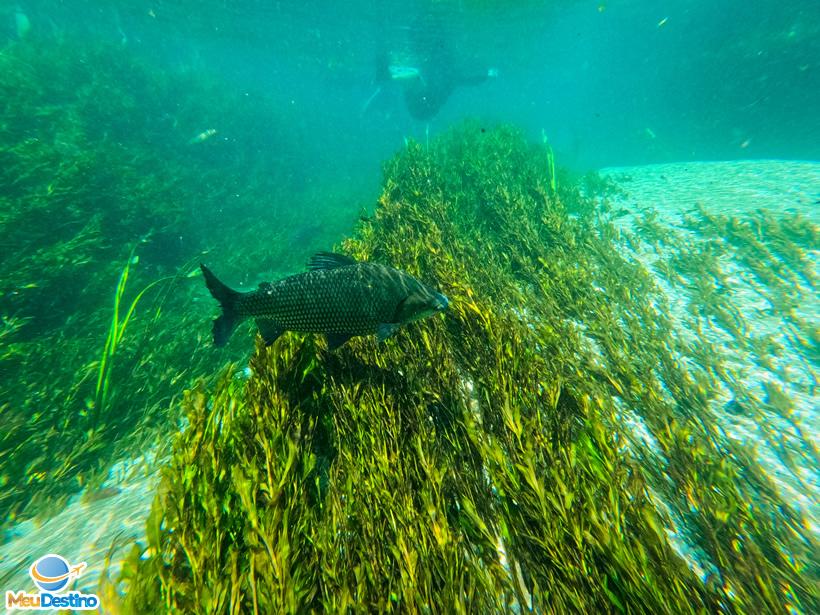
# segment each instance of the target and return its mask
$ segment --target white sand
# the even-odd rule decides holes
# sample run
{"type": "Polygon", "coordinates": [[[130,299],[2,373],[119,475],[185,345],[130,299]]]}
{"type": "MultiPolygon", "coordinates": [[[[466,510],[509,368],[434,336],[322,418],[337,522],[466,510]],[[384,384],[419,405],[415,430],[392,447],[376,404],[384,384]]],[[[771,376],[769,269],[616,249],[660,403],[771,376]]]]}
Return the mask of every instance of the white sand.
{"type": "MultiPolygon", "coordinates": [[[[705,240],[699,233],[683,226],[683,214],[701,205],[710,213],[746,219],[764,209],[776,218],[797,213],[816,225],[820,224],[820,162],[772,161],[703,162],[603,169],[600,174],[614,180],[627,193],[613,200],[612,210],[621,212],[613,221],[620,230],[635,233],[639,240],[633,249],[624,245],[625,256],[644,265],[653,275],[661,294],[665,297],[677,336],[690,344],[699,340],[710,342],[725,361],[728,373],[721,380],[712,409],[726,435],[753,448],[758,464],[775,484],[782,497],[804,515],[809,531],[820,537],[820,476],[813,460],[820,428],[820,400],[817,393],[818,367],[794,334],[810,339],[812,331],[820,332],[820,293],[801,277],[791,290],[799,303],[793,314],[804,323],[804,330],[798,332],[786,316],[772,308],[769,289],[735,257],[733,248],[718,261],[724,277],[723,292],[746,326],[746,335],[767,336],[782,349],[767,368],[759,365],[736,338],[712,319],[694,315],[692,295],[684,285],[672,285],[652,268],[675,251],[667,245],[657,245],[642,234],[637,224],[649,211],[657,212],[657,222],[681,238],[688,249],[696,250],[705,240]],[[767,398],[764,382],[776,383],[793,403],[793,412],[788,421],[773,411],[764,411],[762,421],[730,410],[733,396],[729,386],[734,380],[761,402],[767,398]],[[797,466],[789,469],[778,449],[789,451],[797,466]]],[[[632,412],[625,412],[624,417],[635,433],[635,441],[645,443],[644,453],[651,449],[645,426],[632,412]]],[[[688,554],[696,571],[712,568],[695,550],[688,554]]],[[[685,528],[671,528],[680,550],[687,552],[685,528]]],[[[819,246],[815,246],[807,255],[816,278],[819,246]]],[[[680,357],[690,367],[694,365],[690,359],[680,357]]],[[[659,463],[656,450],[649,454],[659,463]]]]}

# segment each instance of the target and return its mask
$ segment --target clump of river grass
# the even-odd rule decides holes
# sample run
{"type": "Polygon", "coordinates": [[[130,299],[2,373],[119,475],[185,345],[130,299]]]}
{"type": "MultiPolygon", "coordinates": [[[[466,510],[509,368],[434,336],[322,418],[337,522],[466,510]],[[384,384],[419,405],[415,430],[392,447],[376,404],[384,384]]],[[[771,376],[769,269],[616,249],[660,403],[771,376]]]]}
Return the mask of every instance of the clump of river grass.
{"type": "Polygon", "coordinates": [[[201,385],[185,392],[186,430],[179,436],[147,526],[147,545],[135,545],[122,573],[125,609],[180,612],[381,611],[495,612],[533,608],[536,612],[811,612],[816,605],[814,546],[801,518],[784,502],[745,448],[722,434],[709,408],[709,390],[687,368],[688,347],[678,341],[648,271],[621,256],[613,227],[570,177],[557,176],[544,144],[529,145],[516,131],[503,127],[486,131],[469,123],[424,147],[412,142],[385,166],[384,189],[375,212],[341,248],[351,256],[392,264],[440,288],[451,299],[449,313],[407,327],[384,344],[360,337],[331,354],[316,337],[287,334],[267,349],[258,341],[247,382],[235,380],[229,367],[213,386],[201,385]],[[671,543],[669,532],[684,521],[688,540],[712,567],[699,573],[671,543]],[[641,421],[654,445],[654,453],[642,446],[624,420],[627,415],[641,421]]]}
{"type": "Polygon", "coordinates": [[[198,279],[186,277],[206,251],[226,265],[249,270],[248,261],[267,260],[282,268],[297,267],[305,256],[286,239],[298,224],[289,200],[294,189],[293,169],[282,163],[282,152],[299,167],[299,135],[281,112],[264,99],[230,92],[204,77],[155,71],[122,48],[69,41],[28,40],[3,47],[0,56],[0,263],[0,357],[3,375],[0,401],[0,529],[23,516],[53,512],[64,498],[101,478],[113,459],[129,452],[139,454],[150,433],[176,428],[179,416],[170,402],[181,389],[211,372],[220,355],[211,349],[197,297],[207,298],[198,279]],[[269,228],[260,239],[259,225],[269,228]]]}

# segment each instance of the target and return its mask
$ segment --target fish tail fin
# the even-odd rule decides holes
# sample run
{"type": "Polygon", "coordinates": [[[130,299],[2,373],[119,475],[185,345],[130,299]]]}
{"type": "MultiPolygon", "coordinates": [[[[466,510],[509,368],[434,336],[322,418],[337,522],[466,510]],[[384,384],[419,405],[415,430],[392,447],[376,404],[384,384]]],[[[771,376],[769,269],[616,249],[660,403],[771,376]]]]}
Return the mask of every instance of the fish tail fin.
{"type": "Polygon", "coordinates": [[[199,264],[205,279],[206,285],[212,296],[221,304],[222,314],[213,321],[213,337],[215,346],[224,346],[227,342],[235,328],[243,319],[238,310],[238,305],[241,293],[230,288],[218,279],[204,264],[199,264]]]}

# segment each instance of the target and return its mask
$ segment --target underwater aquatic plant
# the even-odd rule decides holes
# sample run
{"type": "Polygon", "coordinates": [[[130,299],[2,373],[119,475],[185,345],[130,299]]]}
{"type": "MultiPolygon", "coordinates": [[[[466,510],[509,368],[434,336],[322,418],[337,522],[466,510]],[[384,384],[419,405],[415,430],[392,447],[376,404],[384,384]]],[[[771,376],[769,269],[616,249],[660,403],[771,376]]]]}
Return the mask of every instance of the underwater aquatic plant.
{"type": "Polygon", "coordinates": [[[553,195],[557,192],[557,178],[555,168],[555,159],[553,150],[548,141],[545,131],[542,130],[542,140],[547,151],[548,175],[550,188],[553,195]]]}
{"type": "MultiPolygon", "coordinates": [[[[202,316],[190,313],[199,286],[183,279],[170,291],[126,301],[124,285],[114,288],[114,315],[110,312],[111,279],[142,289],[174,272],[186,273],[185,262],[220,240],[220,249],[247,258],[281,256],[257,240],[253,252],[242,252],[230,244],[249,246],[238,210],[261,219],[274,216],[284,232],[299,219],[270,205],[274,195],[290,190],[289,169],[259,140],[273,138],[284,148],[298,137],[276,108],[258,97],[252,104],[203,77],[154,70],[121,47],[68,39],[58,42],[38,38],[7,45],[0,54],[0,179],[0,243],[11,248],[0,251],[0,315],[6,324],[0,331],[2,429],[0,435],[0,528],[24,516],[50,511],[69,494],[98,481],[117,458],[131,453],[180,417],[171,402],[184,382],[208,375],[216,355],[207,347],[191,353],[200,344],[202,316]],[[188,146],[190,135],[215,120],[236,139],[188,146]],[[151,235],[140,248],[141,268],[121,263],[134,239],[151,235]],[[109,334],[102,349],[97,337],[104,328],[109,334]],[[209,215],[226,212],[218,226],[209,215]],[[231,234],[227,220],[234,221],[236,232],[231,234]]],[[[301,262],[302,253],[282,243],[282,267],[301,262]]]]}
{"type": "Polygon", "coordinates": [[[412,142],[385,166],[384,189],[374,216],[363,222],[343,248],[355,258],[387,262],[434,282],[451,300],[449,316],[417,323],[378,348],[370,339],[357,339],[330,355],[308,338],[287,333],[269,348],[258,342],[247,382],[235,380],[230,367],[212,388],[201,386],[186,393],[187,431],[178,437],[168,472],[148,523],[148,545],[135,547],[124,568],[125,610],[249,612],[327,610],[481,612],[733,612],[760,607],[784,613],[790,605],[810,610],[813,598],[805,575],[811,564],[811,539],[742,445],[722,437],[708,405],[710,383],[678,358],[690,350],[677,338],[647,270],[622,256],[613,228],[576,186],[562,181],[554,195],[543,172],[546,152],[506,126],[486,131],[469,122],[431,142],[429,149],[412,142]],[[716,567],[705,583],[673,547],[668,534],[681,518],[691,530],[691,540],[716,567]],[[641,419],[656,448],[641,447],[623,419],[626,412],[641,419]]]}
{"type": "Polygon", "coordinates": [[[174,279],[174,275],[161,278],[149,283],[140,290],[131,302],[124,316],[120,320],[120,306],[125,292],[131,266],[138,262],[138,258],[135,254],[137,245],[131,251],[120,275],[115,292],[113,304],[112,319],[100,359],[99,364],[95,393],[94,414],[96,418],[93,423],[97,422],[101,414],[105,412],[109,393],[113,361],[126,329],[139,302],[145,294],[160,283],[174,279]]]}

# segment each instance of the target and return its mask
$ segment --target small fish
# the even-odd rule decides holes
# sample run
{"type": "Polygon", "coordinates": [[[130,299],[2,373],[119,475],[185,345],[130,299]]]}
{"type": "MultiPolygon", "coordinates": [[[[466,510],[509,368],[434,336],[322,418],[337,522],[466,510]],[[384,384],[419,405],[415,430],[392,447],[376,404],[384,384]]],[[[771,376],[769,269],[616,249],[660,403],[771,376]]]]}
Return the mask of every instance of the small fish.
{"type": "Polygon", "coordinates": [[[213,136],[217,134],[217,130],[213,128],[210,128],[198,134],[188,141],[190,145],[194,144],[201,143],[205,141],[213,136]]]}
{"type": "Polygon", "coordinates": [[[664,17],[657,23],[657,27],[660,28],[664,26],[668,21],[668,17],[664,17]]]}
{"type": "Polygon", "coordinates": [[[231,289],[221,282],[205,265],[201,265],[206,284],[213,297],[221,303],[222,313],[212,324],[215,346],[223,346],[239,323],[248,318],[254,318],[266,345],[270,345],[285,331],[325,334],[330,350],[334,350],[354,336],[376,334],[380,342],[388,338],[403,325],[444,311],[449,303],[445,296],[406,273],[386,265],[358,261],[345,255],[321,252],[310,258],[307,271],[273,282],[260,284],[258,290],[242,293],[231,289]]]}

